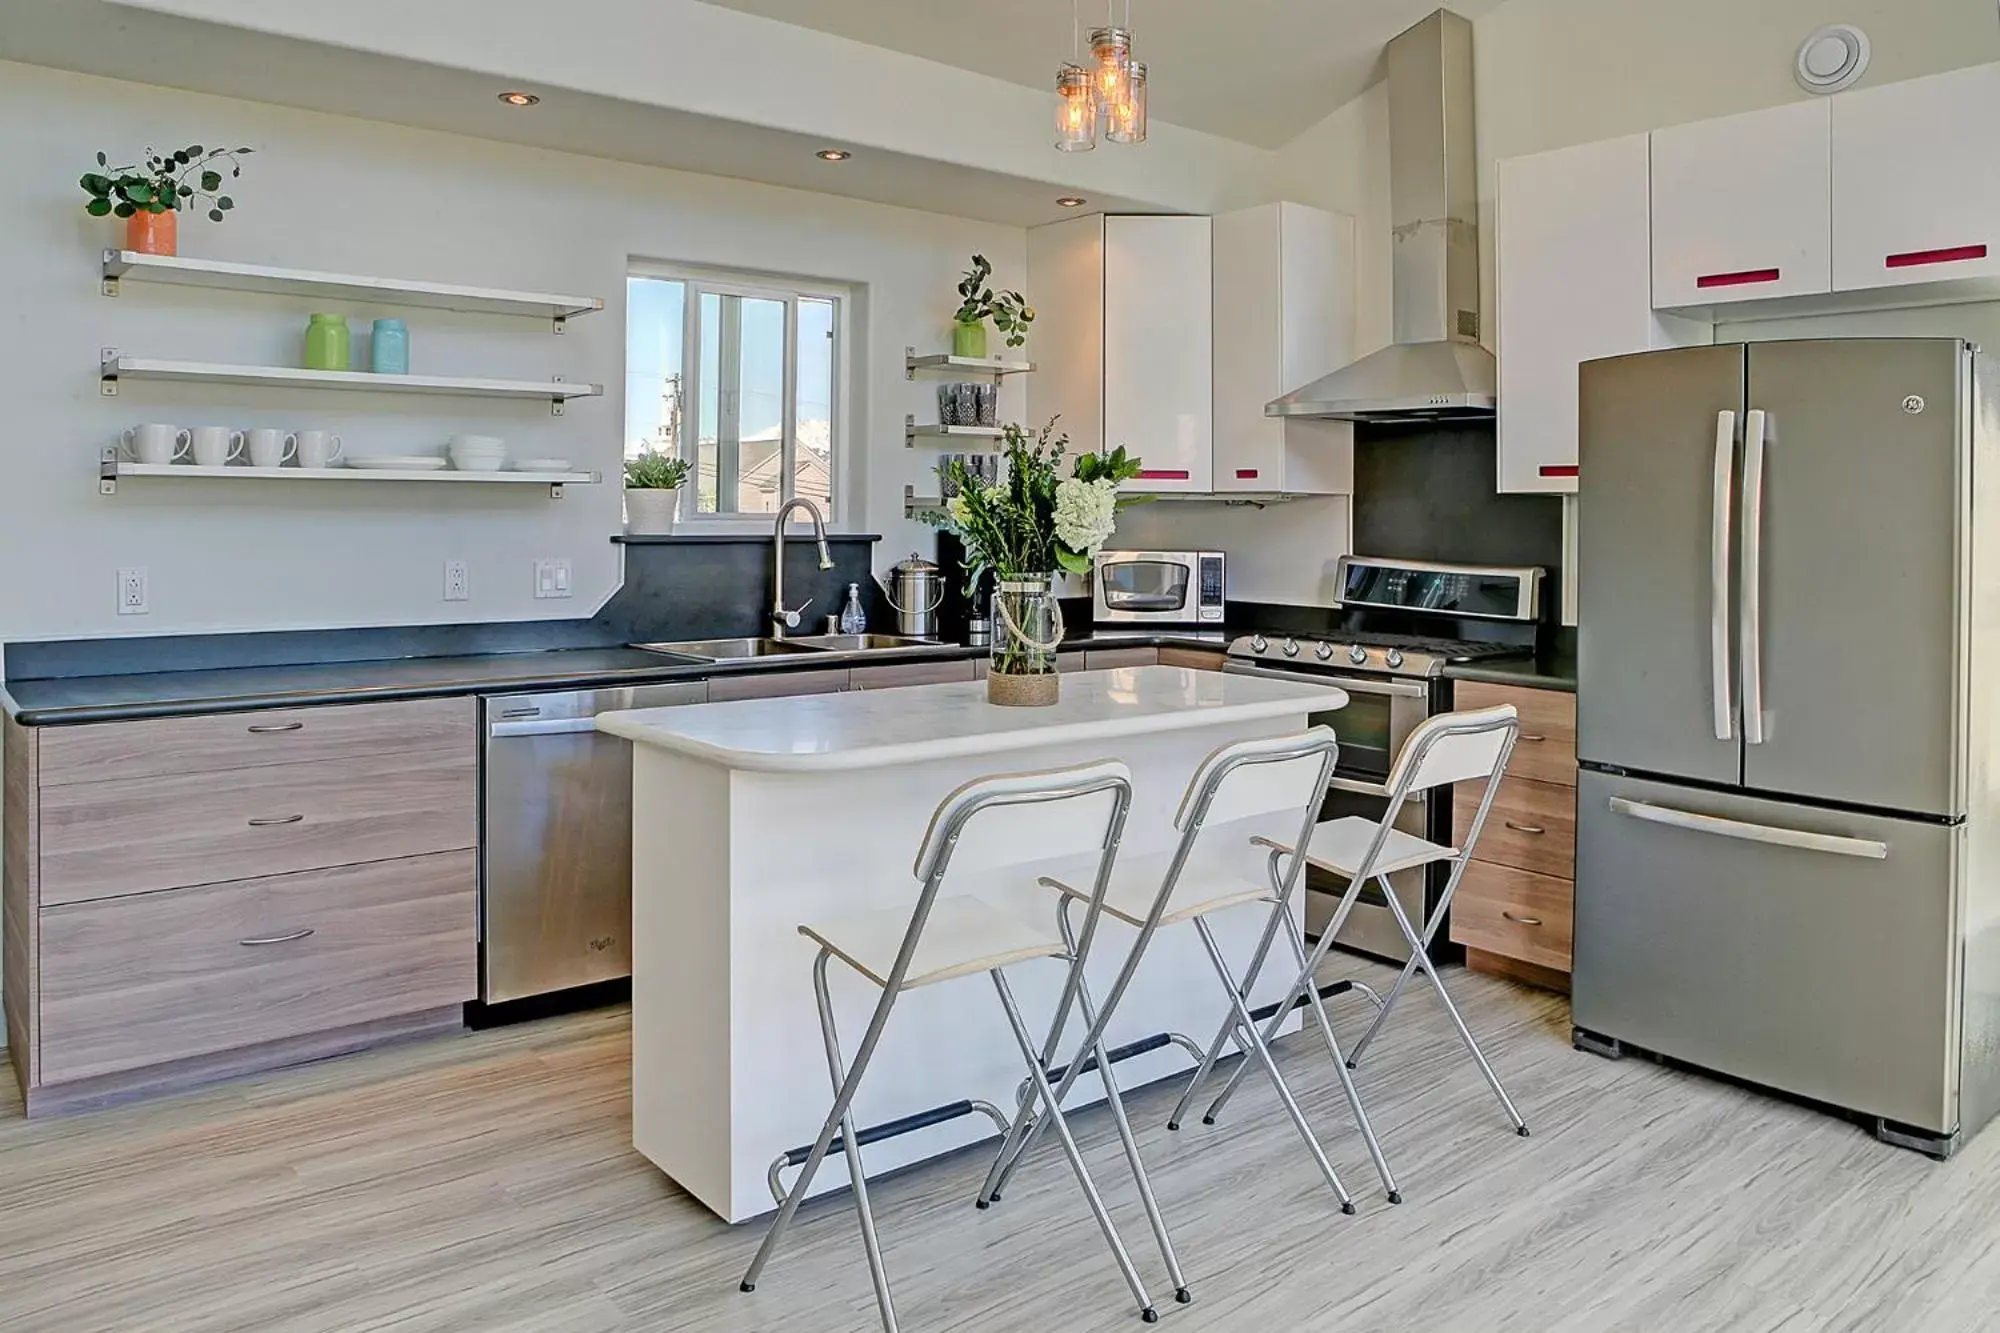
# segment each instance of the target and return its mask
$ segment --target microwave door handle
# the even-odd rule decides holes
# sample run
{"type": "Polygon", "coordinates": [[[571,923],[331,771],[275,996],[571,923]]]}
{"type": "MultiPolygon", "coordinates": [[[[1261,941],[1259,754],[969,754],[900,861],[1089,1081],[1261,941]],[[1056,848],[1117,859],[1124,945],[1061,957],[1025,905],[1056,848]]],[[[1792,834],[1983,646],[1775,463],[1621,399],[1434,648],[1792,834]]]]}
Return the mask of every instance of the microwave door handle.
{"type": "Polygon", "coordinates": [[[1719,741],[1734,739],[1734,705],[1731,676],[1730,610],[1730,561],[1733,521],[1732,505],[1736,412],[1724,409],[1717,414],[1714,450],[1711,528],[1711,597],[1710,657],[1714,734],[1719,741]]]}
{"type": "Polygon", "coordinates": [[[1764,410],[1752,409],[1745,416],[1745,454],[1743,484],[1743,523],[1740,604],[1740,650],[1743,730],[1747,745],[1765,744],[1763,708],[1761,597],[1762,512],[1768,418],[1764,410]]]}

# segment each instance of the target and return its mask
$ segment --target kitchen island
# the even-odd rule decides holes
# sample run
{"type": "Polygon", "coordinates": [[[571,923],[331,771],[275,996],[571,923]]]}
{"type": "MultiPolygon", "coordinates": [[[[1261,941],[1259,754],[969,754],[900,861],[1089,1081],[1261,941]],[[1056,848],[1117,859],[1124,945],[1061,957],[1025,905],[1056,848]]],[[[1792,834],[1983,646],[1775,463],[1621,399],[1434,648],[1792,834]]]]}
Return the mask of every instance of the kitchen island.
{"type": "MultiPolygon", "coordinates": [[[[634,742],[633,1093],[635,1147],[691,1194],[731,1223],[747,1220],[775,1207],[766,1174],[780,1155],[813,1139],[831,1099],[809,972],[816,949],[796,926],[865,910],[913,909],[919,887],[911,867],[935,805],[971,778],[1121,758],[1134,772],[1134,800],[1123,845],[1129,853],[1170,848],[1174,810],[1199,762],[1222,743],[1303,730],[1309,716],[1345,706],[1339,689],[1154,665],[1066,675],[1055,707],[995,708],[978,682],[605,713],[597,727],[634,742]]],[[[895,1012],[855,1104],[858,1125],[880,1124],[972,1097],[1011,1111],[1024,1070],[989,985],[942,983],[895,1012]]],[[[1207,1041],[1228,1007],[1192,930],[1166,930],[1154,941],[1107,1035],[1113,1046],[1167,1030],[1207,1041]]],[[[995,1133],[990,1120],[970,1115],[872,1145],[866,1154],[871,1175],[949,1152],[995,1133]]],[[[1021,847],[1021,872],[947,885],[1053,927],[1054,896],[1033,882],[1037,847],[1021,847]]],[[[1029,1023],[1047,1026],[1064,972],[1054,962],[1014,968],[1013,982],[1029,1023]]],[[[842,1031],[858,1034],[879,993],[845,967],[829,973],[842,1031]]],[[[1267,918],[1248,907],[1212,919],[1221,947],[1240,968],[1267,918]]],[[[1134,933],[1107,918],[1092,954],[1092,985],[1107,990],[1134,933]]],[[[1169,1045],[1119,1065],[1128,1089],[1192,1066],[1184,1051],[1169,1045]]],[[[1293,969],[1271,967],[1250,999],[1253,1005],[1279,1000],[1293,969]]],[[[830,1157],[814,1193],[845,1185],[844,1164],[830,1157]]],[[[1102,1097],[1101,1084],[1086,1078],[1071,1095],[1078,1106],[1102,1097]]]]}

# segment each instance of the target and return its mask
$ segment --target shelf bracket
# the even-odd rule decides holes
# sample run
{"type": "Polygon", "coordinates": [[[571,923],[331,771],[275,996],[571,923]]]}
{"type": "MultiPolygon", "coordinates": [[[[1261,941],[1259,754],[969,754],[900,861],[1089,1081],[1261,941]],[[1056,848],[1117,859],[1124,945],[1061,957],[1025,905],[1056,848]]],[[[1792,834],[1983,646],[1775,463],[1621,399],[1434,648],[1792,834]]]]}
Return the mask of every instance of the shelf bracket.
{"type": "Polygon", "coordinates": [[[909,381],[914,381],[916,377],[916,369],[910,364],[916,355],[916,349],[914,345],[906,345],[906,365],[905,378],[909,381]]]}
{"type": "Polygon", "coordinates": [[[119,465],[119,452],[117,446],[105,446],[100,450],[99,471],[99,495],[104,496],[114,496],[117,492],[117,481],[119,465]]]}
{"type": "Polygon", "coordinates": [[[105,347],[100,349],[100,396],[109,397],[118,397],[118,376],[116,372],[118,355],[116,347],[105,347]]]}
{"type": "Polygon", "coordinates": [[[552,332],[554,336],[564,336],[566,332],[566,325],[567,317],[563,315],[555,315],[552,320],[552,332]]]}
{"type": "Polygon", "coordinates": [[[103,253],[104,271],[101,278],[100,291],[103,296],[115,298],[119,295],[120,289],[119,277],[108,270],[115,261],[117,252],[107,248],[103,253]]]}
{"type": "MultiPolygon", "coordinates": [[[[566,415],[566,400],[559,397],[551,398],[551,416],[560,418],[566,415]]],[[[559,375],[553,377],[553,382],[561,382],[563,377],[559,375]]]]}
{"type": "Polygon", "coordinates": [[[549,487],[549,498],[552,500],[562,500],[565,494],[564,483],[552,483],[549,487]]]}

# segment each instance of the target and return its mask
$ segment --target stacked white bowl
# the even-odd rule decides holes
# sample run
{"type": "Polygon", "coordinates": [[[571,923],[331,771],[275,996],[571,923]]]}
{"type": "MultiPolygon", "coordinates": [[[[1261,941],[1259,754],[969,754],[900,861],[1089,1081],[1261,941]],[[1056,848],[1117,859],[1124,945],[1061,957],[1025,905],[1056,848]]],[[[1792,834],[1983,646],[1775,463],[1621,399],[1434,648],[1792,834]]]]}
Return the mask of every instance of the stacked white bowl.
{"type": "Polygon", "coordinates": [[[491,472],[501,470],[505,465],[507,453],[505,442],[499,437],[479,435],[455,435],[450,439],[448,451],[453,465],[457,470],[469,472],[491,472]]]}

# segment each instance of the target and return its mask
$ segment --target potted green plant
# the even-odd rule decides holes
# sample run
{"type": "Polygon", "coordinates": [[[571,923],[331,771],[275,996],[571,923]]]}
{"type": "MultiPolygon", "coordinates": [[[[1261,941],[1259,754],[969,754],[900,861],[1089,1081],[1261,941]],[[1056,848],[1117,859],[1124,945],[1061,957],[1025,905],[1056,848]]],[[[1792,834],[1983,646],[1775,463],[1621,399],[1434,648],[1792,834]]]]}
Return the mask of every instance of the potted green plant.
{"type": "Polygon", "coordinates": [[[1019,291],[995,292],[987,283],[994,269],[983,255],[975,254],[957,289],[962,301],[955,317],[953,336],[953,355],[984,359],[987,355],[986,322],[989,318],[1005,337],[1008,348],[1019,347],[1025,342],[1028,326],[1035,319],[1035,312],[1019,291]]]}
{"type": "Polygon", "coordinates": [[[1014,423],[1004,427],[1005,473],[999,482],[987,485],[956,458],[938,469],[949,500],[932,522],[953,534],[965,545],[969,596],[986,570],[994,573],[993,634],[988,677],[988,701],[1003,705],[1052,705],[1060,697],[1056,655],[1065,630],[1052,581],[1057,571],[1089,572],[1097,551],[1114,531],[1119,485],[1137,475],[1141,464],[1121,447],[1109,454],[1085,453],[1064,466],[1069,437],[1057,434],[1053,418],[1035,437],[1014,423]]]}
{"type": "Polygon", "coordinates": [[[667,535],[674,529],[678,503],[678,492],[689,476],[690,466],[687,460],[649,449],[624,462],[627,532],[639,535],[667,535]]]}
{"type": "Polygon", "coordinates": [[[221,222],[234,207],[233,197],[222,193],[225,165],[230,178],[241,177],[241,158],[254,152],[248,147],[209,150],[198,144],[162,156],[149,147],[144,163],[110,167],[105,152],[96,153],[97,171],[84,173],[79,182],[88,197],[85,211],[94,217],[114,215],[127,221],[126,249],[167,256],[177,254],[177,216],[181,209],[205,207],[210,221],[221,222]]]}

